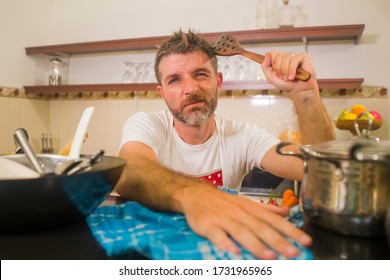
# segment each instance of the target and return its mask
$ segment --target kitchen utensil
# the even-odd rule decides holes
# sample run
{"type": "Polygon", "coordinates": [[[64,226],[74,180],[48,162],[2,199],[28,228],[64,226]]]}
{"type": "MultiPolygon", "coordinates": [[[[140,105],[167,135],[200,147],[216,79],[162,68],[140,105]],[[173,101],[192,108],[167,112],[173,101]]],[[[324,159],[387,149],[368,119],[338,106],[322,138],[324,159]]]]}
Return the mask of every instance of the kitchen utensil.
{"type": "MultiPolygon", "coordinates": [[[[15,153],[18,154],[23,153],[23,151],[18,142],[14,137],[15,149],[15,153]]],[[[28,132],[23,128],[19,128],[20,131],[24,134],[26,139],[28,140],[29,139],[28,132]]]]}
{"type": "Polygon", "coordinates": [[[310,147],[288,142],[279,143],[276,150],[279,154],[300,157],[304,162],[304,177],[302,181],[301,195],[303,209],[312,223],[335,232],[347,235],[366,237],[384,236],[384,225],[386,209],[389,202],[390,174],[388,165],[383,161],[386,157],[385,150],[390,151],[390,142],[383,142],[379,143],[372,140],[356,138],[352,140],[335,140],[314,145],[310,147]],[[360,161],[353,155],[355,148],[355,144],[364,144],[359,152],[364,155],[360,161]],[[283,149],[287,146],[294,146],[299,152],[283,149]],[[378,161],[370,159],[374,153],[378,161]],[[365,143],[376,144],[367,146],[365,143]]]}
{"type": "MultiPolygon", "coordinates": [[[[70,141],[58,151],[59,156],[60,155],[64,155],[68,156],[70,152],[70,150],[73,144],[73,139],[70,141]]],[[[83,141],[84,144],[85,142],[86,141],[88,137],[88,133],[85,133],[83,141]]]]}
{"type": "Polygon", "coordinates": [[[41,141],[42,147],[41,152],[44,153],[52,153],[53,151],[52,137],[51,133],[42,133],[41,136],[41,141]]]}
{"type": "Polygon", "coordinates": [[[79,159],[77,160],[67,160],[64,162],[60,163],[55,167],[53,172],[55,175],[59,175],[68,174],[68,172],[77,166],[81,163],[81,160],[79,159]]]}
{"type": "Polygon", "coordinates": [[[44,175],[46,173],[45,172],[41,164],[36,156],[35,152],[29,142],[27,138],[24,130],[20,128],[19,128],[15,130],[14,135],[14,140],[17,142],[24,152],[29,160],[32,166],[40,175],[44,175]]]}
{"type": "Polygon", "coordinates": [[[89,124],[89,122],[94,111],[94,107],[89,107],[84,110],[84,111],[80,120],[76,131],[68,158],[69,159],[79,159],[81,149],[84,138],[85,135],[89,124]]]}
{"type": "MultiPolygon", "coordinates": [[[[17,129],[14,134],[14,139],[21,147],[23,151],[26,155],[29,161],[32,166],[41,176],[54,174],[57,175],[67,174],[78,165],[80,165],[83,161],[79,157],[60,162],[55,166],[46,166],[41,162],[39,161],[37,156],[34,151],[29,142],[25,137],[23,129],[17,129]]],[[[80,168],[78,172],[87,168],[80,168]]]]}
{"type": "MultiPolygon", "coordinates": [[[[236,38],[228,34],[224,34],[214,43],[213,47],[216,54],[222,56],[242,55],[252,60],[261,64],[264,60],[264,56],[259,54],[248,51],[242,48],[239,42],[236,38]]],[[[298,67],[296,75],[296,79],[303,81],[306,81],[310,79],[311,75],[310,73],[299,67],[298,67]]]]}
{"type": "Polygon", "coordinates": [[[0,156],[0,180],[21,179],[37,178],[41,175],[28,167],[19,163],[0,156]]]}
{"type": "Polygon", "coordinates": [[[42,145],[41,153],[46,153],[47,149],[47,141],[45,133],[42,133],[41,136],[41,147],[42,145]]]}
{"type": "Polygon", "coordinates": [[[101,150],[101,151],[92,157],[91,159],[87,157],[76,159],[68,159],[65,161],[60,163],[52,170],[48,173],[45,174],[49,175],[53,175],[51,174],[60,175],[70,175],[78,173],[84,171],[89,170],[92,166],[92,165],[96,164],[101,157],[104,153],[105,152],[101,150]]]}
{"type": "Polygon", "coordinates": [[[78,173],[82,171],[84,172],[92,168],[92,166],[99,162],[104,154],[104,150],[100,150],[99,152],[90,158],[86,158],[86,157],[79,159],[78,164],[74,165],[72,168],[69,168],[65,171],[67,175],[70,175],[78,173]]]}
{"type": "MultiPolygon", "coordinates": [[[[0,232],[24,232],[33,231],[62,226],[78,221],[88,215],[102,203],[112,190],[119,179],[126,161],[120,158],[107,156],[103,156],[100,161],[93,165],[90,170],[72,175],[52,176],[43,176],[32,179],[10,180],[0,180],[0,232]]],[[[39,161],[49,168],[53,168],[61,162],[67,161],[67,157],[53,154],[41,154],[37,156],[39,161]]],[[[1,156],[17,163],[28,166],[29,162],[26,155],[14,154],[1,156]]]]}

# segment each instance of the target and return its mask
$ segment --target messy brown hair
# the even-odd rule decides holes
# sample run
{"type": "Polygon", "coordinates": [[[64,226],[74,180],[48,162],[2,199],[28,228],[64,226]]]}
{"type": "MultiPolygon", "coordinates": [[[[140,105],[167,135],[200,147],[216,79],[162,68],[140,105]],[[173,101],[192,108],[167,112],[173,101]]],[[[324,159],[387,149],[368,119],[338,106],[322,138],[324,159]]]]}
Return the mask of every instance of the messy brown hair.
{"type": "Polygon", "coordinates": [[[162,44],[158,51],[156,55],[154,68],[156,79],[161,86],[161,79],[160,75],[159,68],[160,63],[163,58],[172,54],[184,54],[196,51],[200,51],[206,54],[210,59],[211,64],[216,74],[217,72],[217,59],[213,48],[210,43],[203,38],[201,34],[190,30],[186,32],[179,30],[172,35],[169,39],[162,44]]]}

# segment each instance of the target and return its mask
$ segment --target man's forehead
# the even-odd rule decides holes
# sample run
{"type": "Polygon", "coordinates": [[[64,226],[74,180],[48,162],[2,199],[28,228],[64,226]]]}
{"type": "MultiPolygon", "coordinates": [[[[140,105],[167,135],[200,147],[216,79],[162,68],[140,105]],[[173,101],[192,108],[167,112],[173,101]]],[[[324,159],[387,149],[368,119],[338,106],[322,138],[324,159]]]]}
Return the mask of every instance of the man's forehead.
{"type": "Polygon", "coordinates": [[[174,53],[167,55],[161,60],[160,65],[163,64],[168,64],[174,62],[178,63],[182,63],[184,64],[189,62],[206,63],[210,61],[210,58],[204,53],[200,51],[193,51],[195,52],[183,53],[174,53]]]}

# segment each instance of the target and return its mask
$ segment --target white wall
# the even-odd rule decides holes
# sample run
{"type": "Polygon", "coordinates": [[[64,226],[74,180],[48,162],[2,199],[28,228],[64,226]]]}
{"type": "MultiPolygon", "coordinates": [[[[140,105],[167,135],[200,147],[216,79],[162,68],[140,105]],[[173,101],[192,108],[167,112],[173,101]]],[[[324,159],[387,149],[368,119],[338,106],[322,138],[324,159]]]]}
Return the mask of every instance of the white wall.
{"type": "MultiPolygon", "coordinates": [[[[189,1],[177,0],[81,0],[0,0],[0,32],[1,36],[0,69],[0,86],[19,87],[25,85],[46,83],[44,70],[47,57],[26,57],[24,47],[31,46],[163,35],[168,35],[179,28],[193,28],[201,32],[243,30],[255,28],[254,0],[193,0],[189,1]]],[[[388,30],[390,23],[390,0],[346,0],[342,1],[334,0],[290,0],[291,5],[302,6],[309,26],[349,24],[365,24],[366,28],[359,44],[355,45],[350,42],[311,43],[308,50],[316,65],[319,78],[348,78],[363,77],[366,85],[378,85],[390,88],[390,73],[387,69],[390,59],[388,48],[390,44],[390,34],[388,30]]],[[[130,59],[140,60],[153,59],[153,53],[148,52],[141,54],[127,53],[104,55],[71,56],[70,80],[74,83],[91,82],[120,82],[124,68],[123,61],[130,59]]],[[[50,116],[48,120],[28,116],[33,110],[23,110],[13,114],[21,114],[33,131],[35,139],[39,137],[41,130],[49,130],[59,138],[58,146],[64,144],[73,136],[74,130],[83,108],[92,104],[87,101],[50,101],[49,105],[40,107],[40,114],[50,116]],[[36,125],[31,124],[27,119],[36,119],[36,125]]],[[[91,102],[98,107],[91,123],[92,136],[89,143],[91,150],[104,145],[114,152],[122,122],[126,116],[134,112],[134,101],[97,101],[91,102]],[[104,129],[111,129],[111,137],[102,142],[104,129]],[[115,123],[114,127],[108,125],[115,123]]],[[[253,50],[263,53],[273,48],[296,52],[304,51],[302,44],[287,44],[254,46],[253,50]]],[[[143,110],[152,110],[165,107],[160,100],[138,102],[143,110]]],[[[10,133],[15,124],[5,121],[13,118],[1,118],[0,123],[0,128],[7,127],[6,136],[10,133]]],[[[253,113],[242,115],[245,121],[258,121],[265,115],[253,113]]],[[[230,113],[231,100],[223,100],[219,109],[223,113],[230,113]]],[[[250,102],[248,100],[234,103],[246,112],[250,102]]],[[[0,151],[10,149],[10,143],[0,139],[0,151]]],[[[333,117],[337,112],[338,106],[329,108],[333,117]]],[[[30,102],[30,109],[35,107],[35,101],[22,101],[18,100],[14,102],[30,102]]],[[[352,100],[340,100],[341,106],[352,103],[352,100]]],[[[0,102],[8,104],[10,98],[0,98],[0,102]]],[[[382,106],[384,98],[376,102],[382,106]]],[[[335,104],[332,100],[327,104],[335,104]]],[[[287,117],[289,113],[280,116],[287,117]]],[[[0,112],[1,117],[5,114],[0,112]]]]}
{"type": "MultiPolygon", "coordinates": [[[[160,1],[156,0],[79,0],[0,0],[0,29],[2,36],[0,79],[0,85],[21,87],[22,85],[34,83],[35,66],[31,58],[25,55],[24,48],[29,46],[90,41],[162,35],[167,35],[180,28],[190,27],[203,32],[255,29],[254,0],[243,0],[238,2],[234,0],[193,0],[189,1],[175,0],[160,1]]],[[[291,5],[302,6],[309,25],[367,24],[359,46],[347,44],[327,44],[319,46],[310,46],[309,50],[318,65],[319,76],[328,77],[345,76],[356,77],[364,77],[367,84],[390,86],[390,75],[386,68],[386,61],[390,63],[390,55],[386,48],[390,43],[390,35],[387,29],[390,25],[390,1],[384,0],[345,0],[341,1],[335,0],[291,0],[291,5]]]]}

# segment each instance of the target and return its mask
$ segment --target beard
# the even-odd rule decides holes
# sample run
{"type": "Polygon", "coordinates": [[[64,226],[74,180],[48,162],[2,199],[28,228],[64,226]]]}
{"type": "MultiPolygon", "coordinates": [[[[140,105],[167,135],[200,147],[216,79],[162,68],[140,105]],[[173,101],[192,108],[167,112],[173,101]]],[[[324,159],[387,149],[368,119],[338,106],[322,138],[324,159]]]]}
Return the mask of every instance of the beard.
{"type": "Polygon", "coordinates": [[[181,122],[190,126],[198,126],[205,122],[210,116],[214,113],[218,103],[217,91],[214,96],[209,100],[205,99],[203,95],[196,93],[188,97],[185,101],[180,107],[179,109],[173,109],[167,104],[170,111],[174,117],[176,119],[181,122]],[[199,108],[199,107],[191,109],[185,116],[184,111],[184,107],[192,103],[203,102],[207,106],[204,108],[199,108]]]}

